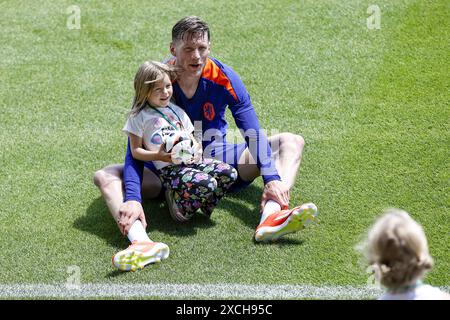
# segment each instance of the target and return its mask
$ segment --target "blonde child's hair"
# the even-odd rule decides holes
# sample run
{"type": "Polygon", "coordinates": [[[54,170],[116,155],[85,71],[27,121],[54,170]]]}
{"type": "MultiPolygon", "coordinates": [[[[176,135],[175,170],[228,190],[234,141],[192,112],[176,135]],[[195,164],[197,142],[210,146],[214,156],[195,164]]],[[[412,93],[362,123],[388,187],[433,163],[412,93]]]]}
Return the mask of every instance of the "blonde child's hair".
{"type": "Polygon", "coordinates": [[[175,81],[179,73],[178,69],[174,66],[154,61],[145,61],[139,68],[135,76],[134,80],[134,84],[135,94],[131,110],[130,115],[135,115],[139,113],[146,105],[147,99],[151,94],[156,82],[161,81],[166,73],[172,82],[175,81]]]}
{"type": "Polygon", "coordinates": [[[426,237],[422,227],[410,217],[408,213],[399,209],[389,209],[384,212],[383,216],[379,218],[370,230],[368,234],[367,253],[368,260],[375,272],[375,275],[382,285],[390,289],[394,289],[409,285],[422,278],[426,272],[432,268],[433,262],[428,250],[428,245],[426,237]]]}

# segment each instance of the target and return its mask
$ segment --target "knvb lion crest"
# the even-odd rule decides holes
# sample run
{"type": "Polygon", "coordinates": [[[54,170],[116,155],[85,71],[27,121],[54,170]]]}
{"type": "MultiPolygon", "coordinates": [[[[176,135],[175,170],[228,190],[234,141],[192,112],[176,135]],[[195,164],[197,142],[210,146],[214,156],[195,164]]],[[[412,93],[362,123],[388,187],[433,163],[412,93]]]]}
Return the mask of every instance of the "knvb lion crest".
{"type": "Polygon", "coordinates": [[[208,120],[208,121],[212,121],[213,120],[215,116],[215,112],[213,104],[209,102],[206,102],[203,106],[203,112],[204,118],[208,120]]]}

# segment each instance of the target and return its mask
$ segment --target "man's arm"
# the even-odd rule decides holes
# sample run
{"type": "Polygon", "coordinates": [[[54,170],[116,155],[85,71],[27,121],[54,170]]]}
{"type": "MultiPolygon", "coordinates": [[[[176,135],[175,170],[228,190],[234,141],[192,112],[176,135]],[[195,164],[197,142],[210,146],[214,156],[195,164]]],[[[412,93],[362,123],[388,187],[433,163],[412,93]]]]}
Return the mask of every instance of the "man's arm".
{"type": "Polygon", "coordinates": [[[244,137],[250,152],[253,158],[256,159],[257,164],[264,182],[264,188],[260,205],[260,211],[263,211],[265,205],[268,200],[272,200],[278,203],[282,209],[288,209],[290,197],[289,188],[282,182],[275,165],[275,161],[272,157],[272,151],[267,138],[263,131],[260,130],[258,119],[251,103],[248,104],[235,109],[235,112],[232,111],[234,118],[239,129],[244,131],[244,137]]]}
{"type": "Polygon", "coordinates": [[[252,156],[256,160],[256,164],[259,169],[264,182],[264,188],[261,200],[260,209],[262,211],[267,201],[272,200],[278,203],[284,209],[288,208],[290,196],[288,187],[283,183],[275,165],[275,159],[272,158],[272,150],[266,136],[260,127],[259,121],[253,106],[249,95],[243,83],[237,74],[233,71],[229,70],[228,75],[235,93],[234,97],[231,93],[229,105],[236,124],[243,134],[247,145],[252,156]]]}
{"type": "Polygon", "coordinates": [[[260,127],[259,121],[253,106],[249,95],[242,81],[236,73],[232,70],[228,68],[227,73],[236,96],[229,94],[229,106],[237,127],[241,130],[252,157],[256,160],[256,164],[260,171],[265,185],[273,180],[282,181],[275,166],[275,162],[272,158],[272,151],[268,140],[264,132],[260,127]]]}
{"type": "Polygon", "coordinates": [[[251,103],[246,103],[246,105],[242,104],[235,105],[232,111],[237,127],[241,130],[248,148],[260,171],[265,185],[266,184],[274,180],[281,180],[281,179],[275,166],[275,162],[272,156],[272,151],[268,140],[264,132],[261,130],[258,119],[251,103]]]}

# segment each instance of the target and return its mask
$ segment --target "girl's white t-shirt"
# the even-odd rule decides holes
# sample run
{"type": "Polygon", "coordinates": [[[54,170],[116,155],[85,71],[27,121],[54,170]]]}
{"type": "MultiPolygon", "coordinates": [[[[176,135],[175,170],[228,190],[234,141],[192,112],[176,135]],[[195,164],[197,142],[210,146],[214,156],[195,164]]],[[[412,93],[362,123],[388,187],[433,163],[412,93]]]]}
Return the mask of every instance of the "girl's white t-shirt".
{"type": "Polygon", "coordinates": [[[377,300],[440,300],[445,299],[445,293],[438,288],[427,285],[421,285],[409,291],[402,293],[386,293],[377,300]]]}
{"type": "MultiPolygon", "coordinates": [[[[155,110],[148,106],[146,107],[137,114],[128,118],[122,130],[127,134],[130,133],[142,138],[145,149],[151,151],[158,151],[161,145],[161,141],[152,141],[152,137],[154,133],[162,129],[175,131],[179,130],[184,131],[189,134],[194,131],[194,127],[188,115],[181,108],[170,102],[169,107],[157,108],[157,110],[161,112],[170,120],[171,124],[160,114],[155,110]],[[176,130],[172,125],[173,123],[177,128],[176,130]]],[[[170,163],[158,161],[153,161],[156,168],[159,169],[169,165],[170,163]]]]}

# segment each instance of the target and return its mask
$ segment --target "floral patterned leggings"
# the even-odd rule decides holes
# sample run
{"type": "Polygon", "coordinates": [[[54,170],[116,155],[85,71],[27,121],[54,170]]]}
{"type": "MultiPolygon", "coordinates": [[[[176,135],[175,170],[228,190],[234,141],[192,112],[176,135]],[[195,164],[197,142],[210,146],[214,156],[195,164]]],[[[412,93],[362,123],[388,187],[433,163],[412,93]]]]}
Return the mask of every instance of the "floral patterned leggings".
{"type": "Polygon", "coordinates": [[[205,213],[211,212],[225,194],[236,180],[238,175],[237,171],[232,166],[220,161],[211,159],[204,159],[202,163],[198,164],[184,165],[171,165],[160,169],[160,178],[165,188],[174,190],[174,198],[180,208],[187,213],[195,212],[201,207],[205,213]]]}

